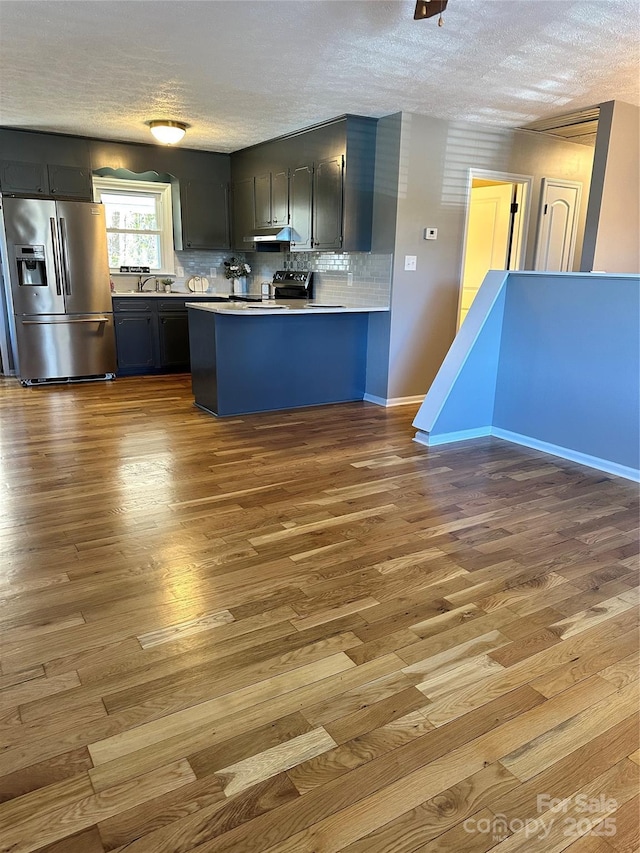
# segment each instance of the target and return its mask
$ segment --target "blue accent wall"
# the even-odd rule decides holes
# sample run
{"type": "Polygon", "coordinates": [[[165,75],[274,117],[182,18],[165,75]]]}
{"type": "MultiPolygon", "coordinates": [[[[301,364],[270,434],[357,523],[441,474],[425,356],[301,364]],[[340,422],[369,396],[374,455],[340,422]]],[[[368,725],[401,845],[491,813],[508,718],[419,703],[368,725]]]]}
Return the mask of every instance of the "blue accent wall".
{"type": "Polygon", "coordinates": [[[640,307],[640,286],[637,278],[512,275],[508,279],[496,390],[493,424],[499,428],[637,469],[640,465],[639,327],[640,307]]]}
{"type": "Polygon", "coordinates": [[[640,468],[640,278],[632,275],[533,273],[509,273],[502,283],[494,271],[487,276],[415,420],[419,441],[436,444],[471,436],[480,429],[534,447],[634,478],[640,468]]]}

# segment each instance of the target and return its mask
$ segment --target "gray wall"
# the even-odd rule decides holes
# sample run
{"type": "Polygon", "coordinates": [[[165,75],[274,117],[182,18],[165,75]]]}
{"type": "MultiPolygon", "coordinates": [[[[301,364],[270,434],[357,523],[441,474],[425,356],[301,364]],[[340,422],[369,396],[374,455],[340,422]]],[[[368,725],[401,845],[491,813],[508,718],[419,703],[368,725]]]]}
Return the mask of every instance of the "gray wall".
{"type": "MultiPolygon", "coordinates": [[[[376,138],[376,164],[374,182],[374,197],[372,231],[372,250],[376,252],[387,253],[392,261],[395,248],[398,200],[398,182],[400,159],[400,147],[402,124],[402,113],[398,113],[379,119],[376,138]]],[[[370,315],[368,338],[366,396],[383,403],[388,397],[389,354],[391,321],[390,313],[370,315]]]]}
{"type": "MultiPolygon", "coordinates": [[[[441,120],[403,112],[399,150],[397,203],[392,281],[387,400],[425,395],[455,335],[462,259],[469,168],[484,169],[530,176],[534,178],[526,250],[526,268],[532,268],[541,177],[568,179],[583,182],[583,205],[576,247],[576,260],[581,256],[585,216],[594,149],[547,135],[441,120]],[[404,255],[417,255],[417,272],[404,272],[404,255]],[[424,241],[422,232],[426,226],[438,227],[438,241],[424,241]]],[[[379,224],[390,219],[388,211],[373,221],[379,224]]]]}
{"type": "Polygon", "coordinates": [[[640,272],[640,108],[621,102],[608,102],[600,105],[600,113],[581,267],[583,271],[599,270],[608,272],[631,273],[640,272]]]}

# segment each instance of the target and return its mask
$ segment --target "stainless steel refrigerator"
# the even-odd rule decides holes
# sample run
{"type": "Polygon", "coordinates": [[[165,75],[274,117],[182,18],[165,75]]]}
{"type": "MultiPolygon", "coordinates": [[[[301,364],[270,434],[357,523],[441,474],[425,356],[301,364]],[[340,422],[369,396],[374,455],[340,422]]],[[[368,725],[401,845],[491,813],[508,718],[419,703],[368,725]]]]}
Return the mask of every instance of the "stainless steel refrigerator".
{"type": "Polygon", "coordinates": [[[24,384],[35,384],[40,381],[97,377],[112,378],[116,369],[115,343],[104,209],[102,205],[86,202],[15,198],[3,198],[1,203],[4,225],[3,266],[12,354],[18,376],[24,384]]]}

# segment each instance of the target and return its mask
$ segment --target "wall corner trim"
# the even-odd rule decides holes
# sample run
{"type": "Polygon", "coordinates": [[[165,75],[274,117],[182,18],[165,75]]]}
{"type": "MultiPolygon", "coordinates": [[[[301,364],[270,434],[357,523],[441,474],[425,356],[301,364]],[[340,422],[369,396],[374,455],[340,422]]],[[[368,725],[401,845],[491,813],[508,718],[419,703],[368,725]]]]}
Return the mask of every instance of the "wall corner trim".
{"type": "Polygon", "coordinates": [[[431,436],[426,432],[418,430],[414,436],[413,441],[428,446],[434,446],[473,439],[492,435],[492,430],[491,426],[486,426],[431,436]]]}
{"type": "Polygon", "coordinates": [[[413,404],[413,405],[422,403],[424,399],[424,395],[419,395],[394,398],[385,398],[369,394],[365,394],[363,398],[366,402],[370,402],[385,407],[394,407],[413,404]]]}

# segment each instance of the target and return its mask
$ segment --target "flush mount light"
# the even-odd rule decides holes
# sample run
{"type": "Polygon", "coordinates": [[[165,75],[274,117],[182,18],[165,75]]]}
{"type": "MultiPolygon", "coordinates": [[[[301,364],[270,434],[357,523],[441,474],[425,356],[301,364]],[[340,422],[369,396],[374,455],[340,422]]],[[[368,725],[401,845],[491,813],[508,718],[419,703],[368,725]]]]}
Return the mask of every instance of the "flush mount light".
{"type": "Polygon", "coordinates": [[[184,123],[170,120],[152,120],[147,123],[151,132],[158,141],[167,145],[172,145],[178,143],[184,136],[188,125],[184,123]]]}

